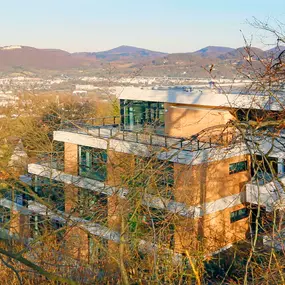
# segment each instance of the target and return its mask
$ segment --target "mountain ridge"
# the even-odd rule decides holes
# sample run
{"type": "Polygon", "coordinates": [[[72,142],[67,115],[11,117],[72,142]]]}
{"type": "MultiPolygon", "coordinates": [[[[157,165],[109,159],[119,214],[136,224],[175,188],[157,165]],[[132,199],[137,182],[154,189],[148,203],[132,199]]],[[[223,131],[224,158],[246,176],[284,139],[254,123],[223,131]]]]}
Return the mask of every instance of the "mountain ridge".
{"type": "MultiPolygon", "coordinates": [[[[205,66],[213,64],[219,66],[222,77],[223,70],[228,75],[234,64],[240,64],[248,55],[245,48],[241,47],[236,49],[228,47],[218,46],[208,46],[193,52],[175,53],[167,53],[140,48],[132,46],[123,45],[109,50],[96,52],[80,52],[72,53],[59,49],[39,49],[34,47],[24,46],[10,46],[0,47],[0,71],[26,70],[30,69],[41,70],[62,70],[79,69],[95,69],[102,68],[103,64],[111,63],[119,70],[125,72],[133,70],[135,68],[141,68],[142,66],[152,74],[164,75],[189,74],[193,74],[205,66]]],[[[251,46],[250,52],[253,59],[275,56],[285,48],[285,47],[274,47],[265,51],[251,46]]]]}

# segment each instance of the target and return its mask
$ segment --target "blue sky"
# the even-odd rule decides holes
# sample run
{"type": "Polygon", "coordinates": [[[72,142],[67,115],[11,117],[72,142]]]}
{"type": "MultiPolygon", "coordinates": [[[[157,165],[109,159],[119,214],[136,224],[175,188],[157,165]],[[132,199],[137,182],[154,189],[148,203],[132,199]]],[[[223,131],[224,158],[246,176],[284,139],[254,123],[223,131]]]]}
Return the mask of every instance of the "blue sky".
{"type": "Polygon", "coordinates": [[[44,48],[58,48],[73,52],[78,51],[97,51],[109,49],[121,45],[131,45],[166,52],[184,52],[193,51],[209,45],[220,45],[232,47],[238,47],[243,45],[243,39],[240,30],[249,38],[253,36],[253,44],[262,48],[259,38],[260,33],[247,24],[247,20],[251,21],[255,17],[263,21],[270,19],[273,23],[276,19],[285,22],[285,5],[284,0],[267,1],[269,0],[241,0],[237,1],[229,0],[163,0],[131,0],[36,0],[0,0],[1,8],[0,22],[1,28],[0,46],[19,44],[44,48]]]}

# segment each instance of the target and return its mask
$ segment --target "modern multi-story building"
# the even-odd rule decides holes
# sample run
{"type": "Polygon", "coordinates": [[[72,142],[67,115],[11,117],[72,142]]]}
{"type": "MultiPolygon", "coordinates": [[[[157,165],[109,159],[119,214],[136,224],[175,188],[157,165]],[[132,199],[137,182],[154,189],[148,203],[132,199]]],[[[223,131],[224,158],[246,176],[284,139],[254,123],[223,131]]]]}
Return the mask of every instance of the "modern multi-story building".
{"type": "MultiPolygon", "coordinates": [[[[252,120],[261,114],[267,113],[278,114],[279,107],[271,102],[264,96],[222,94],[212,91],[201,91],[186,87],[148,88],[136,88],[126,87],[119,97],[121,114],[119,117],[66,122],[61,129],[54,132],[54,140],[63,146],[64,152],[63,160],[29,164],[28,171],[32,178],[30,182],[35,192],[46,201],[51,202],[54,208],[48,210],[45,204],[30,198],[17,200],[12,211],[18,211],[22,222],[29,217],[30,223],[19,224],[18,232],[29,232],[32,236],[41,230],[41,221],[47,217],[53,221],[53,228],[58,229],[66,222],[74,226],[64,237],[76,257],[92,257],[100,252],[95,243],[115,249],[125,231],[134,238],[139,249],[150,250],[155,244],[161,248],[177,253],[200,251],[204,254],[210,254],[222,250],[239,241],[247,238],[252,231],[249,209],[254,213],[256,204],[269,213],[283,199],[284,191],[270,177],[268,166],[272,167],[281,178],[285,171],[283,159],[285,155],[275,142],[266,162],[262,161],[262,151],[266,152],[272,145],[272,140],[258,142],[258,137],[253,137],[250,143],[243,139],[248,133],[243,134],[234,127],[234,123],[246,116],[251,116],[252,120]]],[[[1,206],[7,208],[11,206],[11,199],[1,199],[1,206]]]]}

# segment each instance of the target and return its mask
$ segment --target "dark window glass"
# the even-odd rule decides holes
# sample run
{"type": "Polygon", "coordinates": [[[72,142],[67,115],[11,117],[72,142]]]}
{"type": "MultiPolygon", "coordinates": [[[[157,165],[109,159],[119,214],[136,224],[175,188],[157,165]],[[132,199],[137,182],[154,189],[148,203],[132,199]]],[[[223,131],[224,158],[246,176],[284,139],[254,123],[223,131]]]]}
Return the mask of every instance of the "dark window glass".
{"type": "Polygon", "coordinates": [[[61,211],[64,211],[65,205],[64,192],[64,183],[53,180],[45,177],[35,176],[34,179],[34,191],[40,198],[44,200],[48,203],[53,206],[57,209],[61,211]]]}
{"type": "Polygon", "coordinates": [[[31,236],[34,238],[43,235],[53,233],[55,233],[56,237],[58,241],[62,241],[65,231],[60,229],[64,227],[64,223],[54,219],[51,219],[47,217],[35,214],[30,216],[30,228],[31,236]]]}
{"type": "Polygon", "coordinates": [[[272,157],[266,157],[259,155],[257,155],[253,158],[255,159],[256,169],[257,169],[260,171],[275,174],[271,172],[279,173],[278,172],[278,158],[272,157]]]}
{"type": "Polygon", "coordinates": [[[164,104],[160,102],[133,101],[127,100],[120,100],[121,110],[121,120],[124,130],[140,130],[146,127],[151,128],[150,130],[152,130],[157,133],[163,134],[164,132],[165,117],[164,116],[164,104]]]}
{"type": "Polygon", "coordinates": [[[44,217],[43,217],[39,215],[31,215],[30,218],[30,226],[31,236],[34,238],[45,233],[45,221],[44,217]]]}
{"type": "Polygon", "coordinates": [[[77,208],[80,215],[83,219],[91,220],[94,222],[101,223],[105,223],[107,218],[107,195],[103,194],[104,193],[97,194],[87,189],[79,188],[78,191],[78,203],[77,208]]]}
{"type": "Polygon", "coordinates": [[[6,208],[2,206],[0,206],[0,227],[7,229],[9,229],[11,216],[10,215],[10,209],[6,208]]]}
{"type": "Polygon", "coordinates": [[[54,141],[53,144],[54,144],[53,147],[52,162],[52,168],[55,168],[59,170],[63,170],[64,168],[64,143],[62,142],[54,141]]]}
{"type": "Polygon", "coordinates": [[[96,237],[89,234],[88,236],[89,250],[89,262],[92,264],[97,264],[98,266],[98,262],[102,261],[104,262],[105,261],[108,244],[108,240],[107,240],[104,238],[97,236],[96,237]]]}
{"type": "Polygon", "coordinates": [[[22,184],[16,181],[12,180],[8,180],[4,182],[6,183],[0,183],[0,198],[4,198],[9,200],[19,205],[23,206],[27,206],[27,202],[32,199],[32,197],[28,195],[28,189],[22,184]]]}
{"type": "Polygon", "coordinates": [[[245,171],[248,169],[247,161],[240,161],[242,162],[233,163],[229,165],[229,174],[232,174],[240,172],[245,171]]]}
{"type": "Polygon", "coordinates": [[[129,215],[129,226],[130,232],[138,237],[147,239],[155,234],[158,240],[164,244],[168,244],[172,248],[174,244],[174,226],[171,213],[167,212],[168,211],[162,209],[158,209],[151,207],[142,206],[139,210],[138,208],[135,213],[129,215]]]}
{"type": "Polygon", "coordinates": [[[105,181],[107,176],[107,165],[106,167],[107,159],[107,154],[106,150],[99,149],[83,146],[79,146],[79,175],[100,181],[105,181]]]}
{"type": "Polygon", "coordinates": [[[135,179],[131,181],[130,186],[141,187],[149,189],[148,193],[166,198],[173,198],[172,192],[172,188],[174,184],[174,165],[172,162],[159,160],[155,158],[136,157],[135,164],[135,176],[134,174],[135,179]]]}
{"type": "Polygon", "coordinates": [[[278,158],[259,155],[256,155],[252,157],[251,169],[251,173],[254,178],[255,179],[259,181],[259,183],[265,183],[271,181],[275,176],[278,172],[278,158]]]}
{"type": "Polygon", "coordinates": [[[230,218],[231,223],[232,223],[245,218],[248,217],[249,213],[249,210],[246,208],[242,208],[242,209],[232,212],[231,211],[230,218]]]}

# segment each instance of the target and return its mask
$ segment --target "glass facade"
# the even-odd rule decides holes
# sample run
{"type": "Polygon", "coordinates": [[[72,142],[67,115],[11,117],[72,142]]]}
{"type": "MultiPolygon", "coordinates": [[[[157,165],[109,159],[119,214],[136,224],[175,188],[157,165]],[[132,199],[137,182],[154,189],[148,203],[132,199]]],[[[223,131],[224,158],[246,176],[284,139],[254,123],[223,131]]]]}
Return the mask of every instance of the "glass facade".
{"type": "Polygon", "coordinates": [[[124,130],[132,130],[139,131],[145,128],[147,128],[155,133],[162,134],[164,133],[165,120],[164,112],[165,114],[164,108],[164,104],[159,102],[134,101],[132,100],[120,100],[121,118],[121,123],[124,130]]]}
{"type": "Polygon", "coordinates": [[[79,146],[79,175],[100,181],[105,181],[107,177],[107,165],[106,167],[107,159],[107,154],[106,150],[98,149],[85,146],[79,146]]]}
{"type": "Polygon", "coordinates": [[[104,262],[107,256],[106,256],[108,244],[108,240],[101,237],[95,237],[89,234],[88,236],[89,254],[89,263],[98,265],[98,262],[104,262]]]}
{"type": "Polygon", "coordinates": [[[167,212],[166,210],[153,208],[154,207],[146,207],[142,206],[135,212],[129,215],[129,219],[128,223],[130,232],[138,237],[142,236],[146,237],[148,234],[152,237],[154,233],[159,241],[165,245],[169,245],[170,248],[173,248],[174,244],[174,222],[173,224],[171,213],[167,212]]]}
{"type": "Polygon", "coordinates": [[[64,230],[59,230],[64,227],[64,223],[60,222],[60,221],[39,215],[35,214],[30,216],[30,221],[29,226],[30,224],[30,230],[32,238],[35,238],[39,236],[56,232],[56,237],[58,241],[62,241],[64,234],[64,230]]]}
{"type": "Polygon", "coordinates": [[[44,177],[36,176],[34,176],[34,191],[38,196],[57,209],[61,211],[64,211],[65,207],[64,190],[64,183],[52,180],[52,179],[44,177]]]}
{"type": "Polygon", "coordinates": [[[79,188],[78,191],[78,209],[77,209],[79,213],[81,218],[85,219],[90,220],[97,223],[105,223],[107,220],[107,214],[108,216],[107,207],[107,195],[101,193],[97,194],[92,191],[88,189],[79,188]]]}
{"type": "Polygon", "coordinates": [[[137,173],[133,176],[137,178],[131,181],[130,187],[134,186],[137,187],[141,187],[149,190],[148,193],[170,199],[173,199],[172,187],[174,186],[174,166],[173,162],[166,161],[162,161],[154,158],[135,157],[135,171],[137,173]]]}
{"type": "MultiPolygon", "coordinates": [[[[255,155],[252,160],[252,167],[251,172],[252,176],[254,176],[259,180],[264,180],[264,182],[268,181],[272,181],[273,177],[278,173],[278,158],[272,157],[268,157],[259,155],[255,155]]],[[[282,170],[284,170],[284,165],[282,165],[282,170]]]]}
{"type": "Polygon", "coordinates": [[[257,163],[259,168],[263,170],[264,172],[271,173],[273,172],[278,173],[278,158],[274,157],[266,157],[266,159],[260,155],[256,155],[256,163],[257,163]]]}

